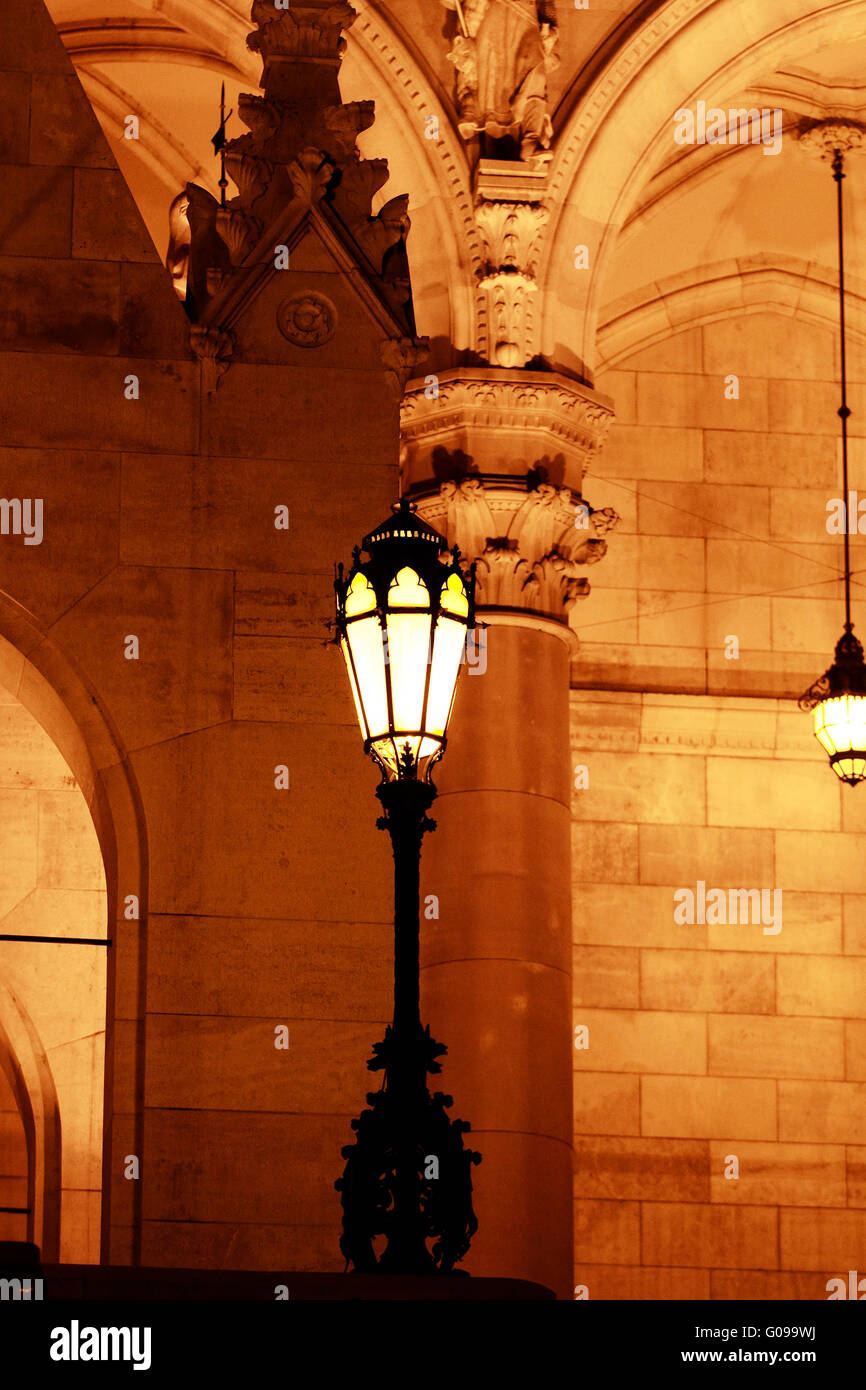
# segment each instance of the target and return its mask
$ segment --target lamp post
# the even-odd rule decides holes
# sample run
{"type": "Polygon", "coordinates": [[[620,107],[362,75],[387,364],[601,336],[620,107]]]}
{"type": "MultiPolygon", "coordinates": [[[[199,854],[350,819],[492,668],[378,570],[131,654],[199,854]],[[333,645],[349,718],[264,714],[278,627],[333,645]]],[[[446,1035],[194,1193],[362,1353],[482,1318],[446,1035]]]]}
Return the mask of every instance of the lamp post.
{"type": "Polygon", "coordinates": [[[433,1039],[420,1020],[420,859],[422,836],[436,827],[427,814],[437,793],[430,774],[443,752],[466,636],[474,621],[475,566],[465,575],[455,547],[448,564],[439,557],[447,548],[444,538],[420,518],[406,498],[392,508],[394,515],[364,538],[362,549],[356,548],[348,575],[339,564],[336,579],[336,641],[343,651],[365,748],[383,774],[376,793],[384,812],[376,824],[391,834],[395,879],[394,1014],[383,1041],[375,1045],[368,1069],[385,1073],[381,1090],[367,1095],[369,1109],[351,1123],[357,1140],[341,1150],[347,1166],[335,1186],[342,1193],[343,1217],[342,1253],[358,1272],[414,1274],[450,1273],[466,1253],[477,1225],[472,1206],[471,1167],[481,1156],[462,1146],[470,1124],[448,1117],[452,1097],[427,1091],[427,1073],[438,1073],[446,1047],[433,1039]],[[388,1240],[380,1255],[373,1242],[382,1235],[388,1240]]]}
{"type": "Polygon", "coordinates": [[[834,661],[825,673],[800,697],[799,707],[813,713],[813,732],[830,757],[830,765],[838,777],[848,785],[857,785],[866,778],[866,667],[862,645],[854,634],[851,616],[850,583],[849,509],[852,501],[848,486],[848,419],[850,415],[847,398],[842,182],[845,176],[842,148],[835,146],[832,156],[832,170],[836,191],[839,290],[841,403],[838,412],[841,422],[844,510],[844,585],[845,621],[843,633],[836,645],[834,661]]]}

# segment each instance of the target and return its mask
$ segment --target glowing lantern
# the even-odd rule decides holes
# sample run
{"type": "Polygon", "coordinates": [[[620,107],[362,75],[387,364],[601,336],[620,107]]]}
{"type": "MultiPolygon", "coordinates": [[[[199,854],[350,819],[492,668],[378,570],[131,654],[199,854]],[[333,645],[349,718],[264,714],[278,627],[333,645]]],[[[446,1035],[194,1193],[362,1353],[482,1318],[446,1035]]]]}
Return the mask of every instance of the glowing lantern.
{"type": "Polygon", "coordinates": [[[848,624],[836,647],[834,664],[801,698],[799,707],[812,711],[815,736],[829,755],[831,767],[840,779],[850,785],[856,785],[866,778],[866,668],[862,646],[848,624]]]}
{"type": "Polygon", "coordinates": [[[363,539],[363,549],[371,558],[363,563],[357,548],[347,577],[339,565],[335,586],[337,605],[337,639],[343,652],[365,748],[379,764],[387,780],[424,777],[445,749],[446,734],[467,634],[474,621],[474,571],[464,576],[455,547],[449,565],[438,558],[447,547],[443,537],[419,517],[405,498],[394,506],[394,516],[363,539]]]}

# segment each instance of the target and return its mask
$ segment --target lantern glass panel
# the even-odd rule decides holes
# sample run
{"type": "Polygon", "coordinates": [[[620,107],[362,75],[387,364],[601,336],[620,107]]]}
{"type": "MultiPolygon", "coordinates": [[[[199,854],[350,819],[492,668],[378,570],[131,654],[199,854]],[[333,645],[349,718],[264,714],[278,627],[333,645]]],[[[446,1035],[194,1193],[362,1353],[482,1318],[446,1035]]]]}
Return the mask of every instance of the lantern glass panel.
{"type": "Polygon", "coordinates": [[[365,740],[371,735],[367,726],[354,672],[352,666],[348,642],[344,638],[339,642],[344,656],[349,677],[352,694],[361,731],[365,740]]]}
{"type": "Polygon", "coordinates": [[[389,613],[387,621],[389,665],[393,714],[393,727],[395,736],[400,736],[403,731],[414,732],[421,730],[425,690],[429,668],[431,617],[429,611],[423,613],[389,613]]]}
{"type": "Polygon", "coordinates": [[[345,612],[347,618],[375,610],[377,605],[375,591],[371,583],[363,573],[357,573],[351,581],[345,603],[345,612]]]}
{"type": "Polygon", "coordinates": [[[466,625],[441,615],[435,633],[426,718],[426,732],[444,737],[450,713],[466,637],[466,625]]]}
{"type": "Polygon", "coordinates": [[[813,711],[814,731],[820,743],[829,754],[849,750],[866,754],[866,696],[844,695],[824,700],[813,711]]]}
{"type": "Polygon", "coordinates": [[[389,726],[385,673],[385,664],[381,625],[376,615],[347,623],[347,636],[360,689],[360,695],[368,727],[364,732],[366,737],[372,737],[387,731],[389,726]]]}
{"type": "Polygon", "coordinates": [[[469,607],[465,587],[459,576],[454,572],[442,587],[440,601],[442,610],[461,618],[468,619],[469,607]]]}
{"type": "Polygon", "coordinates": [[[389,672],[393,715],[393,731],[397,737],[403,732],[420,732],[429,667],[431,620],[429,591],[415,571],[407,566],[398,572],[389,589],[387,623],[389,672]],[[391,610],[405,608],[418,610],[405,612],[391,610]]]}
{"type": "Polygon", "coordinates": [[[388,599],[389,607],[406,607],[429,608],[430,601],[429,592],[426,586],[415,571],[409,567],[403,567],[397,574],[390,585],[388,599]]]}

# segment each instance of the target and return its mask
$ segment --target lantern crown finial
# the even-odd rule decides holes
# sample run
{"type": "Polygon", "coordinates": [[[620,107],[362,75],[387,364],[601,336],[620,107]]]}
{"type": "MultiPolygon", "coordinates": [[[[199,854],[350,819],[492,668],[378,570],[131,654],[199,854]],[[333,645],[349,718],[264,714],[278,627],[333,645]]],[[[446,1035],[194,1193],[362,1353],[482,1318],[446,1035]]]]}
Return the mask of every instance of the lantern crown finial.
{"type": "Polygon", "coordinates": [[[434,557],[447,548],[447,543],[444,537],[420,517],[414,504],[404,497],[392,506],[392,516],[363,538],[363,547],[369,554],[374,554],[374,548],[386,543],[414,541],[427,542],[430,546],[434,557]]]}

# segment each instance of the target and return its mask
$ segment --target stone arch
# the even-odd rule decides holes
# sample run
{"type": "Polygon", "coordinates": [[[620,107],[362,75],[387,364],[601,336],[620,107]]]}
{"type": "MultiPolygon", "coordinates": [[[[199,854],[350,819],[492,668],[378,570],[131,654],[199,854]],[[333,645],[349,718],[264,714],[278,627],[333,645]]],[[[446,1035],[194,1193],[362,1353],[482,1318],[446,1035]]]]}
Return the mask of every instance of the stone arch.
{"type": "MultiPolygon", "coordinates": [[[[409,50],[378,10],[366,0],[359,0],[357,19],[348,34],[349,47],[343,73],[351,74],[351,60],[356,61],[361,75],[369,70],[376,96],[377,118],[374,127],[361,138],[362,153],[374,137],[381,153],[387,153],[393,170],[388,196],[403,189],[392,182],[401,165],[413,174],[410,210],[421,201],[432,212],[416,225],[408,244],[416,305],[424,304],[418,330],[435,338],[446,338],[457,352],[476,350],[476,278],[481,272],[484,251],[474,214],[474,197],[466,148],[456,130],[456,117],[452,104],[416,53],[409,50]],[[434,308],[433,295],[418,273],[434,265],[447,280],[447,293],[434,308]],[[424,120],[429,114],[437,118],[440,138],[426,139],[424,120]]],[[[451,365],[451,351],[440,362],[433,341],[432,365],[451,365]]],[[[346,100],[366,93],[349,91],[344,76],[340,78],[346,100]]]]}
{"type": "Polygon", "coordinates": [[[24,1128],[28,1154],[27,1239],[39,1245],[45,1263],[57,1262],[60,1256],[61,1178],[61,1127],[57,1093],[46,1052],[23,1003],[0,977],[0,1065],[10,1084],[24,1128]]]}
{"type": "MultiPolygon", "coordinates": [[[[838,330],[838,285],[835,274],[829,270],[821,280],[815,264],[792,258],[779,259],[758,255],[740,260],[738,272],[731,272],[726,262],[697,269],[691,283],[684,284],[680,274],[647,285],[642,295],[629,295],[623,303],[609,305],[597,336],[598,371],[614,368],[633,354],[689,329],[732,316],[770,312],[793,316],[818,326],[838,330]]],[[[866,286],[846,285],[846,328],[848,339],[866,342],[866,286]]]]}
{"type": "Polygon", "coordinates": [[[168,186],[181,188],[191,181],[216,184],[209,171],[203,169],[192,154],[166,128],[151,110],[134,101],[130,95],[104,75],[81,64],[77,68],[79,79],[101,123],[118,138],[122,138],[124,120],[133,110],[141,120],[140,138],[133,142],[128,142],[129,152],[136,157],[154,174],[168,186]]]}
{"type": "Polygon", "coordinates": [[[75,663],[22,606],[0,590],[0,679],[40,724],[66,760],[88,804],[105,870],[108,930],[112,943],[107,952],[105,1066],[102,1177],[102,1261],[125,1263],[138,1261],[140,1237],[140,1183],[125,1184],[123,1207],[112,1176],[119,1171],[117,1153],[141,1152],[144,1072],[144,970],[146,943],[148,853],[144,813],[137,784],[111,717],[75,663]],[[122,1065],[115,1068],[116,1014],[123,1018],[122,1065]],[[139,901],[139,920],[124,919],[124,900],[133,893],[139,901]]]}
{"type": "Polygon", "coordinates": [[[816,7],[807,0],[780,0],[771,7],[756,6],[748,0],[724,0],[716,5],[703,0],[668,0],[626,36],[578,94],[559,136],[547,190],[555,214],[543,247],[538,279],[545,290],[542,352],[589,381],[594,369],[596,329],[609,262],[620,230],[650,171],[669,150],[673,112],[702,98],[710,105],[724,104],[732,93],[742,91],[752,79],[766,74],[783,53],[786,58],[829,42],[841,42],[862,27],[862,7],[854,0],[816,7]],[[575,245],[587,245],[590,255],[588,272],[571,271],[575,245]]]}

